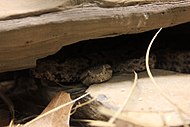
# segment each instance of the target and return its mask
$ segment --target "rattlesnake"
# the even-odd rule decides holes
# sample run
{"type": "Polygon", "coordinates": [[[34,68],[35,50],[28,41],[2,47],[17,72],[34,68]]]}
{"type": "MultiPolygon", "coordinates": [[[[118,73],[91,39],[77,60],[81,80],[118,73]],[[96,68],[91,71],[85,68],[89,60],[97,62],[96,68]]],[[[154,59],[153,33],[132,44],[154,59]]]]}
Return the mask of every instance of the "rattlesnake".
{"type": "MultiPolygon", "coordinates": [[[[60,63],[53,60],[42,60],[37,62],[37,67],[32,70],[34,77],[48,80],[59,83],[61,82],[65,83],[78,82],[82,83],[85,85],[91,85],[91,84],[104,82],[110,79],[114,73],[131,73],[134,71],[138,72],[145,70],[145,59],[144,55],[138,55],[142,53],[132,55],[127,52],[123,51],[119,51],[117,52],[110,52],[92,53],[84,56],[73,58],[68,58],[63,62],[60,63]]],[[[178,51],[167,50],[163,51],[158,51],[151,54],[149,58],[150,68],[160,68],[179,72],[188,73],[190,72],[190,52],[186,51],[178,51]]]]}

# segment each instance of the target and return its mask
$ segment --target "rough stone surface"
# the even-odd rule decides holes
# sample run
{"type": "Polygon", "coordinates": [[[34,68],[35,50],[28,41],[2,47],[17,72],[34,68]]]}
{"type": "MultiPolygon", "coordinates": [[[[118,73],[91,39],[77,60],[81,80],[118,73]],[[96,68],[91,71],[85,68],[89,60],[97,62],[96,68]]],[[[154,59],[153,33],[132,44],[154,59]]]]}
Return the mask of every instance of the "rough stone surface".
{"type": "MultiPolygon", "coordinates": [[[[175,102],[175,104],[179,106],[186,113],[184,114],[179,112],[174,105],[172,105],[154,85],[151,81],[146,72],[138,73],[137,85],[134,90],[128,102],[123,110],[120,116],[123,116],[126,121],[134,124],[140,126],[164,126],[164,124],[171,126],[179,126],[185,123],[190,124],[189,109],[189,87],[190,74],[182,74],[170,71],[160,70],[155,69],[152,70],[153,76],[156,82],[161,89],[161,91],[169,97],[171,101],[175,102]],[[180,113],[183,117],[183,120],[181,120],[180,113]],[[160,112],[162,113],[160,116],[160,112]]],[[[134,74],[121,74],[119,75],[115,75],[112,79],[107,82],[101,84],[97,84],[93,85],[88,88],[87,92],[89,92],[92,98],[97,98],[97,101],[102,104],[103,107],[110,109],[108,112],[105,112],[106,115],[113,116],[114,111],[115,111],[122,107],[132,88],[132,85],[134,81],[134,74]]],[[[100,116],[101,112],[96,111],[95,113],[99,115],[92,114],[95,116],[100,116]]],[[[85,110],[91,112],[92,109],[86,107],[85,110]]],[[[97,110],[97,107],[91,107],[97,110]]]]}

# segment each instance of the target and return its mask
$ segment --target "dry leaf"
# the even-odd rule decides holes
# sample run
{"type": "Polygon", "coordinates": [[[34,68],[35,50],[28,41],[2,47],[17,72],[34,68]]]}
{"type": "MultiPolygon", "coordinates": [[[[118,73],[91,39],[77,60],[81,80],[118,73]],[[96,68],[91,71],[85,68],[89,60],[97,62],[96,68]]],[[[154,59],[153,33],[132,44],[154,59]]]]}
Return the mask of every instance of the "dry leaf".
{"type": "MultiPolygon", "coordinates": [[[[68,105],[63,108],[59,109],[59,110],[47,115],[48,116],[45,116],[34,122],[26,126],[29,127],[40,127],[38,126],[43,127],[69,127],[70,113],[71,109],[73,105],[71,104],[68,105]]],[[[67,93],[63,92],[59,92],[53,99],[46,108],[41,114],[43,114],[61,105],[66,104],[66,103],[71,101],[70,95],[67,93]]]]}

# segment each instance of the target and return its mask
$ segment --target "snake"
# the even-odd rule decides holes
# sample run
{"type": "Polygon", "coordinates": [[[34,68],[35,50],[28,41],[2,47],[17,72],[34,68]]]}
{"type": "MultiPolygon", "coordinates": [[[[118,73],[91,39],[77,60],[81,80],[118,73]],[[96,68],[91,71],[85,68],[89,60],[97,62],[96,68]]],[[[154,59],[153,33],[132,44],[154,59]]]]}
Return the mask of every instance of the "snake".
{"type": "MultiPolygon", "coordinates": [[[[106,52],[86,54],[85,56],[75,57],[68,58],[61,62],[57,62],[56,60],[42,60],[38,61],[36,67],[32,69],[32,73],[35,78],[51,81],[58,83],[72,83],[76,82],[81,83],[87,86],[104,82],[110,80],[114,74],[121,73],[133,73],[134,71],[139,72],[146,70],[145,61],[145,53],[139,53],[135,54],[123,51],[116,52],[106,52]]],[[[162,69],[179,72],[184,73],[190,73],[190,52],[188,51],[163,50],[157,51],[150,54],[149,59],[149,67],[152,69],[162,69]]]]}

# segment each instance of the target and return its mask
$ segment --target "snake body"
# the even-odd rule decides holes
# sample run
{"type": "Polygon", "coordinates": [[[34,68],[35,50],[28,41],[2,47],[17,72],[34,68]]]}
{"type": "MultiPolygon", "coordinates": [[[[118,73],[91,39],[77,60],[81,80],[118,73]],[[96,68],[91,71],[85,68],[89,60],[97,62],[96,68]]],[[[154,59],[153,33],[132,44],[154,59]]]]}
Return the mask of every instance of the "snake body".
{"type": "MultiPolygon", "coordinates": [[[[138,72],[143,71],[146,69],[145,64],[145,56],[143,55],[130,55],[130,56],[126,53],[121,52],[123,53],[118,54],[116,53],[100,53],[102,54],[97,53],[89,54],[85,56],[74,58],[67,58],[64,62],[60,63],[59,63],[55,61],[39,61],[35,69],[33,69],[33,73],[36,78],[39,78],[52,81],[55,82],[64,83],[79,82],[84,84],[85,85],[91,85],[91,84],[104,82],[108,80],[112,77],[113,74],[118,73],[131,73],[134,71],[138,72]]],[[[174,71],[185,73],[190,73],[190,52],[188,51],[181,51],[177,52],[168,50],[170,51],[163,51],[157,52],[150,54],[149,61],[150,68],[164,69],[174,71]]]]}

